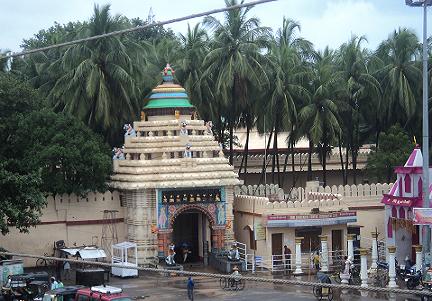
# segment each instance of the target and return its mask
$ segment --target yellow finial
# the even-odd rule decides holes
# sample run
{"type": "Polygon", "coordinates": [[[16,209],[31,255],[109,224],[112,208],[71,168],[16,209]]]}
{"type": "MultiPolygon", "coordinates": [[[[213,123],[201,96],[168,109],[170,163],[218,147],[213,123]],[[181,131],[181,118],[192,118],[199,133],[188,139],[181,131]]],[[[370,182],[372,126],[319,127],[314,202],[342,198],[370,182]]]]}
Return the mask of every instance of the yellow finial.
{"type": "Polygon", "coordinates": [[[413,138],[415,146],[416,144],[417,146],[416,138],[414,134],[413,138]]]}

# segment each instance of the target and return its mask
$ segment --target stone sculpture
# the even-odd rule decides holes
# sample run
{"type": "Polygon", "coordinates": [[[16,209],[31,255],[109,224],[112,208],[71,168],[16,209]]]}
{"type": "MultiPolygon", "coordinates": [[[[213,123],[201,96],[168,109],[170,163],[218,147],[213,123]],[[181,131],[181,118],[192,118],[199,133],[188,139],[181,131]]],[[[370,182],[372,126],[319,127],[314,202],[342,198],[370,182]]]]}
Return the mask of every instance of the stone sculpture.
{"type": "Polygon", "coordinates": [[[131,124],[124,124],[123,129],[125,132],[124,136],[127,137],[136,137],[137,135],[135,129],[133,128],[131,124]]]}

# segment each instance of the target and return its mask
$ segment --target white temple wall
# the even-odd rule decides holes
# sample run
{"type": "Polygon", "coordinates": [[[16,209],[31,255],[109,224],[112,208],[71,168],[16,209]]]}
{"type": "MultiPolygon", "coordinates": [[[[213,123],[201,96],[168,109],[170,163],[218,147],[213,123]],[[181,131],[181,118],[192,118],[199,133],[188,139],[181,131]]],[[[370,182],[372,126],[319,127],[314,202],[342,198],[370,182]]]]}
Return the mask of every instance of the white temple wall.
{"type": "Polygon", "coordinates": [[[139,263],[144,263],[148,257],[155,257],[157,254],[157,234],[152,232],[152,226],[157,225],[156,216],[157,216],[156,209],[156,193],[154,189],[147,189],[143,190],[127,191],[124,194],[127,205],[127,217],[126,221],[127,225],[128,233],[127,237],[128,241],[134,242],[137,244],[139,263]]]}

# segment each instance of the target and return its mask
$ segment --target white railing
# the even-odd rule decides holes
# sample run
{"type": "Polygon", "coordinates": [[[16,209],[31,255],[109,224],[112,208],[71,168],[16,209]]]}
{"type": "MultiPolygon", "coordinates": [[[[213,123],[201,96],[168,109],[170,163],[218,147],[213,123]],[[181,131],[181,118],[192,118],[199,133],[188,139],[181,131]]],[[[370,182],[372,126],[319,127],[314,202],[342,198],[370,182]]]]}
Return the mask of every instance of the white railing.
{"type": "Polygon", "coordinates": [[[239,254],[241,260],[246,260],[247,251],[247,247],[246,244],[245,244],[237,241],[233,242],[236,244],[239,254]]]}

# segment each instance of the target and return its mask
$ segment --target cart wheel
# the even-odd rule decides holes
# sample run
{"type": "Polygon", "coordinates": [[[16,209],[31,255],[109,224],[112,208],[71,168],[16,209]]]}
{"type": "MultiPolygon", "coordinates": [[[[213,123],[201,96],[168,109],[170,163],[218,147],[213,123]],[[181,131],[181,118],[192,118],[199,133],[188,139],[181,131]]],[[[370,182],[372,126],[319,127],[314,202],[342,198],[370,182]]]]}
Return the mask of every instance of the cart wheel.
{"type": "Polygon", "coordinates": [[[45,259],[41,258],[40,258],[36,260],[36,267],[46,267],[47,265],[47,263],[45,259]]]}
{"type": "Polygon", "coordinates": [[[332,301],[333,299],[333,292],[332,288],[328,288],[328,297],[327,295],[328,301],[332,301]]]}
{"type": "Polygon", "coordinates": [[[226,287],[226,278],[220,278],[220,287],[223,289],[227,288],[226,287]]]}
{"type": "Polygon", "coordinates": [[[245,286],[245,282],[244,280],[240,280],[237,285],[238,285],[238,290],[244,290],[245,286]]]}
{"type": "Polygon", "coordinates": [[[320,300],[321,298],[321,287],[315,286],[313,288],[313,292],[314,296],[320,300]]]}

